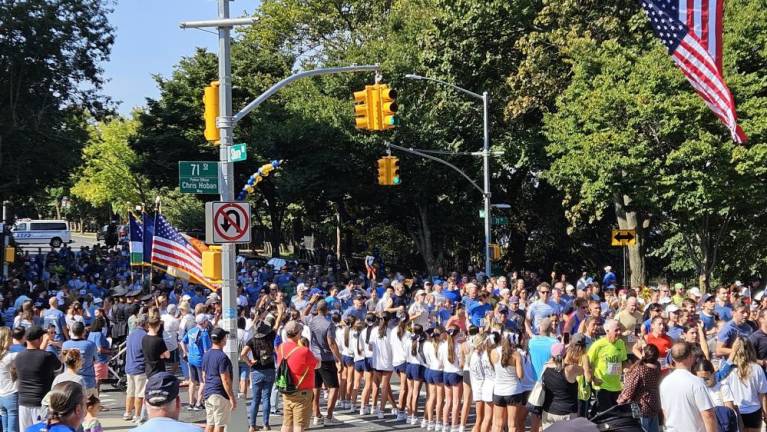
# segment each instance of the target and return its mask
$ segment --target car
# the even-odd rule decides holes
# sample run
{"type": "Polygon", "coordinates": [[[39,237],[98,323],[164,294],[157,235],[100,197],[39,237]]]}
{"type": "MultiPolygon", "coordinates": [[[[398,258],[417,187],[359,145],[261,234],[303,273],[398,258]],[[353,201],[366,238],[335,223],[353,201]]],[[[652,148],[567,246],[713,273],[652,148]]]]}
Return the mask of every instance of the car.
{"type": "Polygon", "coordinates": [[[63,244],[67,243],[71,243],[71,233],[67,221],[63,220],[40,220],[23,219],[17,220],[12,230],[14,241],[18,244],[22,245],[29,244],[47,244],[55,248],[59,247],[63,244]]]}

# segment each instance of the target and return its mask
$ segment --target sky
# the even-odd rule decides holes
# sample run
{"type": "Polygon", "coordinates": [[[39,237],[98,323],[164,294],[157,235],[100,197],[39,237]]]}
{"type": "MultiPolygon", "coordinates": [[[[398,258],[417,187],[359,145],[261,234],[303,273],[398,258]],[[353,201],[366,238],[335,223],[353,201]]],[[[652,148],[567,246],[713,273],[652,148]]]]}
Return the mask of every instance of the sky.
{"type": "MultiPolygon", "coordinates": [[[[111,23],[115,28],[115,39],[109,62],[102,64],[107,81],[102,92],[120,104],[118,110],[122,114],[128,114],[134,107],[143,106],[147,97],[156,99],[160,94],[151,75],[158,74],[168,78],[171,74],[174,66],[182,57],[192,55],[197,47],[203,47],[213,52],[217,52],[217,35],[195,29],[180,29],[178,24],[183,21],[191,21],[217,18],[217,0],[118,0],[109,18],[111,23]]],[[[244,16],[244,12],[253,13],[260,0],[235,0],[230,3],[230,16],[235,17],[244,16]]]]}

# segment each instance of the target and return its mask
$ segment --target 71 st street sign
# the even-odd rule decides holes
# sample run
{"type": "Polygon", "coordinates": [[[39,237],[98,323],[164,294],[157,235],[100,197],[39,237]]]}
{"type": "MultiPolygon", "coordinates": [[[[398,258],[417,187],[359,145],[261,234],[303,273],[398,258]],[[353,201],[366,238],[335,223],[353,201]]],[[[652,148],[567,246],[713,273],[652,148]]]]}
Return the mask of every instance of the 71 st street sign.
{"type": "Polygon", "coordinates": [[[219,194],[219,175],[218,162],[212,161],[179,161],[179,184],[181,193],[208,194],[219,194]]]}

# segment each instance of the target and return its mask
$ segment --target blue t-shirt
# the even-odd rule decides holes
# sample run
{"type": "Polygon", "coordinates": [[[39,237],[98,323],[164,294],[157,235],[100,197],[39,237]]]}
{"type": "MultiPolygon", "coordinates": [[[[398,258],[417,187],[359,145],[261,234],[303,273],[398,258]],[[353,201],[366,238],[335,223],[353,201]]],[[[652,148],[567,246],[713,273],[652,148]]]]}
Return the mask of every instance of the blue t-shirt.
{"type": "Polygon", "coordinates": [[[96,388],[96,380],[95,376],[94,363],[97,359],[97,345],[91,341],[82,339],[74,339],[64,342],[62,347],[66,350],[71,349],[77,349],[81,352],[82,365],[77,373],[83,377],[86,387],[87,388],[96,388]]]}
{"type": "Polygon", "coordinates": [[[717,341],[724,343],[725,347],[731,347],[737,336],[746,337],[750,336],[753,331],[752,327],[745,322],[739,326],[734,323],[734,321],[730,320],[722,326],[717,336],[717,341]]]}
{"type": "Polygon", "coordinates": [[[10,353],[16,353],[21,352],[26,350],[26,346],[23,344],[13,344],[9,346],[8,351],[10,353]]]}
{"type": "Polygon", "coordinates": [[[546,336],[533,336],[528,343],[528,349],[536,380],[540,379],[545,363],[548,362],[551,357],[551,347],[559,341],[555,338],[546,336]]]}
{"type": "Polygon", "coordinates": [[[126,361],[125,370],[126,374],[134,375],[145,374],[145,362],[142,347],[142,342],[143,338],[147,333],[143,328],[135,328],[128,336],[126,343],[126,361]]]}
{"type": "Polygon", "coordinates": [[[704,331],[708,331],[715,327],[716,325],[716,317],[712,315],[713,316],[706,315],[706,314],[702,312],[699,314],[700,318],[700,319],[704,326],[704,331]]]}
{"type": "MultiPolygon", "coordinates": [[[[682,339],[683,331],[683,327],[678,325],[674,325],[669,327],[666,333],[673,341],[677,341],[682,339]]],[[[646,333],[649,333],[649,323],[647,328],[646,333]]]]}
{"type": "MultiPolygon", "coordinates": [[[[47,427],[47,432],[76,432],[72,428],[66,425],[62,424],[57,424],[47,427]]],[[[25,432],[41,432],[46,430],[47,422],[43,421],[32,425],[27,428],[25,432]]]]}
{"type": "Polygon", "coordinates": [[[201,367],[204,353],[211,349],[212,343],[207,329],[202,329],[198,327],[194,327],[187,332],[182,341],[187,348],[189,364],[196,367],[201,367]]]}
{"type": "Polygon", "coordinates": [[[204,397],[205,399],[214,394],[220,395],[228,399],[221,378],[221,374],[228,373],[231,378],[232,370],[232,366],[230,360],[221,349],[211,349],[204,354],[202,365],[202,371],[205,377],[204,386],[204,397]]]}
{"type": "Polygon", "coordinates": [[[551,301],[544,303],[540,301],[536,301],[529,305],[527,312],[527,316],[530,320],[532,325],[532,330],[534,334],[538,334],[540,321],[553,315],[559,314],[559,306],[555,303],[551,301]]]}
{"type": "MultiPolygon", "coordinates": [[[[103,332],[99,331],[91,331],[88,336],[88,340],[92,342],[96,345],[97,348],[109,349],[109,343],[103,332]]],[[[97,363],[107,363],[109,359],[109,355],[101,353],[97,351],[97,363]]]]}
{"type": "Polygon", "coordinates": [[[733,320],[732,319],[732,310],[729,306],[725,305],[721,305],[717,304],[714,309],[715,311],[719,316],[720,320],[727,321],[733,320]]]}
{"type": "Polygon", "coordinates": [[[357,309],[353,306],[351,306],[344,312],[343,317],[345,318],[348,316],[354,316],[357,320],[364,321],[365,317],[366,317],[367,311],[365,307],[361,308],[362,309],[357,309]]]}
{"type": "Polygon", "coordinates": [[[448,291],[450,290],[444,290],[443,293],[445,297],[452,304],[456,302],[460,301],[461,297],[460,294],[460,290],[448,291]]]}
{"type": "Polygon", "coordinates": [[[55,328],[55,341],[64,341],[64,329],[66,325],[65,317],[64,313],[57,309],[49,308],[44,311],[42,316],[43,320],[43,329],[48,329],[52,324],[55,328]]]}
{"type": "Polygon", "coordinates": [[[487,312],[492,310],[492,306],[486,303],[482,303],[478,301],[472,301],[467,309],[469,315],[469,319],[472,325],[480,327],[484,324],[483,320],[487,312]]]}

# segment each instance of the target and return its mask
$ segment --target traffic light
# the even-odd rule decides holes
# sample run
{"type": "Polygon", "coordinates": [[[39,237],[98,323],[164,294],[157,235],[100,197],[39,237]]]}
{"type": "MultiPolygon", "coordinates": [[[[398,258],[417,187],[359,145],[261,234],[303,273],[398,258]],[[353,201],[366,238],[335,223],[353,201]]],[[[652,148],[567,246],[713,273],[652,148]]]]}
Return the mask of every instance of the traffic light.
{"type": "Polygon", "coordinates": [[[389,171],[388,159],[384,158],[378,159],[378,185],[388,185],[389,178],[388,169],[389,171]]]}
{"type": "Polygon", "coordinates": [[[390,172],[390,185],[399,185],[401,181],[400,182],[399,169],[399,159],[393,156],[389,156],[390,172]]]}
{"type": "Polygon", "coordinates": [[[4,250],[5,254],[4,253],[4,258],[5,262],[11,264],[15,262],[16,250],[14,247],[10,246],[6,246],[4,250]]]}
{"type": "Polygon", "coordinates": [[[490,244],[490,257],[492,261],[496,262],[500,260],[501,258],[501,249],[500,245],[496,244],[490,244]]]}
{"type": "Polygon", "coordinates": [[[205,277],[212,281],[217,281],[222,280],[221,246],[209,246],[208,250],[202,252],[202,272],[205,277]]]}
{"type": "Polygon", "coordinates": [[[219,115],[219,81],[213,81],[209,86],[205,87],[203,100],[204,108],[204,116],[205,126],[204,135],[207,141],[212,142],[217,144],[220,143],[220,132],[216,124],[216,120],[219,115]]]}
{"type": "Polygon", "coordinates": [[[355,114],[355,123],[357,128],[367,130],[374,130],[375,125],[372,110],[373,106],[372,101],[372,88],[375,86],[366,86],[364,90],[354,92],[354,98],[355,102],[354,106],[355,114]]]}
{"type": "Polygon", "coordinates": [[[379,109],[381,124],[379,130],[388,130],[399,124],[399,120],[396,114],[398,107],[396,102],[397,92],[385,84],[381,84],[378,89],[379,93],[379,109]]]}

